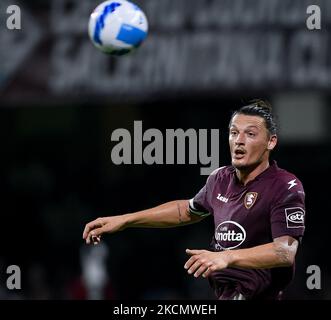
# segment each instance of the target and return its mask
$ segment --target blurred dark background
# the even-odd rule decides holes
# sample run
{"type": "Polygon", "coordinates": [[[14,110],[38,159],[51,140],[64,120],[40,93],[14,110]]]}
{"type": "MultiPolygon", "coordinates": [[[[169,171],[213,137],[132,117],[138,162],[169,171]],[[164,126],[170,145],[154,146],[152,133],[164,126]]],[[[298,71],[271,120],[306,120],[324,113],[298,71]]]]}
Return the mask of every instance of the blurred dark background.
{"type": "Polygon", "coordinates": [[[143,130],[157,127],[164,135],[167,129],[220,129],[220,166],[229,164],[227,128],[231,112],[253,98],[265,98],[272,103],[280,125],[280,143],[273,157],[279,165],[298,176],[306,189],[307,221],[306,233],[298,255],[296,277],[284,296],[288,299],[331,299],[329,241],[328,230],[331,223],[328,185],[330,180],[331,140],[328,132],[331,113],[329,106],[331,99],[330,47],[331,3],[326,1],[314,1],[322,10],[322,30],[309,31],[306,26],[308,1],[225,1],[136,1],[144,10],[150,21],[150,36],[137,52],[127,57],[113,58],[99,53],[88,40],[86,29],[89,14],[98,1],[16,1],[22,10],[22,30],[6,30],[6,7],[10,4],[5,0],[0,4],[0,75],[1,203],[0,299],[215,299],[205,280],[195,280],[184,272],[185,248],[208,248],[213,232],[212,218],[195,225],[165,230],[131,229],[104,238],[104,246],[89,248],[84,245],[82,234],[85,223],[100,216],[120,214],[145,209],[170,200],[192,198],[206,182],[206,176],[200,176],[200,165],[113,165],[111,157],[112,146],[111,135],[116,128],[127,128],[133,135],[133,121],[143,121],[143,130]],[[6,267],[17,264],[22,270],[22,290],[6,290],[6,267]],[[308,276],[307,267],[318,264],[322,272],[322,290],[308,290],[306,283],[308,276]]]}

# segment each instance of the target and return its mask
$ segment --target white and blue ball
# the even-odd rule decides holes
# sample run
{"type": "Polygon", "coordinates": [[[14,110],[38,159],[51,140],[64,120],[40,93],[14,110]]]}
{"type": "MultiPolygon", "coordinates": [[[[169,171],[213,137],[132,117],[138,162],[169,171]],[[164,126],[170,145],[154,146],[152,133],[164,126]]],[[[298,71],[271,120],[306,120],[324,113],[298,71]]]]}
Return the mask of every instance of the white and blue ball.
{"type": "Polygon", "coordinates": [[[138,6],[131,2],[124,0],[110,0],[102,3],[94,10],[90,17],[88,29],[90,38],[94,45],[103,52],[115,55],[123,55],[132,51],[140,46],[147,36],[148,32],[148,22],[145,14],[138,6]]]}

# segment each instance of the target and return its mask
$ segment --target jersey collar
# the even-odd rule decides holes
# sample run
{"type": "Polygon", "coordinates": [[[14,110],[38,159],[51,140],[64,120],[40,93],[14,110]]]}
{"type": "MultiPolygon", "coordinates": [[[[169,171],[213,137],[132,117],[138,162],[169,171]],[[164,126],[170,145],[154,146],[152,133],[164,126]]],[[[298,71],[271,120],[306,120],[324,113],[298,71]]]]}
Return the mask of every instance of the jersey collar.
{"type": "Polygon", "coordinates": [[[243,185],[239,183],[238,178],[237,178],[235,169],[232,165],[232,171],[233,179],[232,179],[234,184],[242,189],[242,188],[246,188],[252,184],[256,181],[257,181],[271,177],[275,174],[278,169],[277,161],[273,160],[271,162],[270,160],[270,165],[267,169],[262,172],[252,180],[248,182],[246,186],[243,185]]]}

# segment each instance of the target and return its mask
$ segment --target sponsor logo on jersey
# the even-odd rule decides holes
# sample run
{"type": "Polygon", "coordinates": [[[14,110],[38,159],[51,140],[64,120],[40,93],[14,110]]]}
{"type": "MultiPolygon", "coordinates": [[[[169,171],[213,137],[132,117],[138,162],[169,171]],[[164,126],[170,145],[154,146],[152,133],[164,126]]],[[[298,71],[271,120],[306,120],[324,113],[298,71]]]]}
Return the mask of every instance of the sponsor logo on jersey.
{"type": "Polygon", "coordinates": [[[248,209],[252,208],[256,201],[258,197],[258,193],[256,192],[250,192],[248,193],[247,193],[244,200],[244,204],[247,209],[248,209]]]}
{"type": "Polygon", "coordinates": [[[225,203],[228,203],[229,199],[225,197],[220,194],[219,193],[217,199],[225,203]]]}
{"type": "Polygon", "coordinates": [[[305,210],[299,207],[295,207],[293,208],[289,208],[285,209],[286,219],[288,229],[289,228],[304,228],[305,226],[305,210]]]}
{"type": "Polygon", "coordinates": [[[238,223],[233,221],[225,221],[218,225],[216,229],[215,230],[215,241],[216,239],[215,249],[218,250],[226,249],[228,250],[233,249],[238,247],[245,241],[246,237],[246,232],[244,228],[238,223]]]}

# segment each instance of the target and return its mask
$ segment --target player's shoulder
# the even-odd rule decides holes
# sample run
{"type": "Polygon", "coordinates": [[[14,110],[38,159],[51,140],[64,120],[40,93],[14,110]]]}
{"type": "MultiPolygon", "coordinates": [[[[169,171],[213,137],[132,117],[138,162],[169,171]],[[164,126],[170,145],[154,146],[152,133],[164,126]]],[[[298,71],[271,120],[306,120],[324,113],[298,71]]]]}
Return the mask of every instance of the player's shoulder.
{"type": "Polygon", "coordinates": [[[300,189],[303,193],[303,185],[299,178],[296,175],[289,171],[281,168],[277,167],[275,171],[274,178],[274,186],[278,189],[292,191],[300,191],[300,189]]]}
{"type": "Polygon", "coordinates": [[[228,173],[232,167],[233,166],[223,166],[221,167],[220,167],[213,171],[210,175],[210,176],[223,175],[228,173]]]}
{"type": "Polygon", "coordinates": [[[228,166],[224,166],[220,167],[213,171],[210,175],[210,177],[214,177],[213,176],[218,178],[221,177],[229,176],[229,175],[233,174],[234,169],[233,166],[229,165],[228,166]]]}
{"type": "Polygon", "coordinates": [[[297,207],[298,206],[304,206],[305,200],[305,192],[302,183],[296,175],[284,169],[276,167],[276,170],[274,170],[273,180],[271,188],[272,193],[274,194],[274,198],[275,204],[279,204],[293,206],[297,207]]]}
{"type": "Polygon", "coordinates": [[[218,181],[227,177],[231,174],[231,170],[232,166],[222,166],[213,171],[209,176],[207,181],[209,182],[209,183],[214,181],[218,181]]]}

